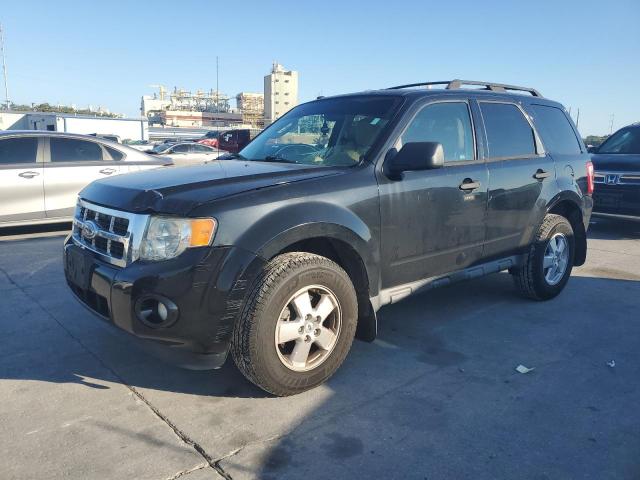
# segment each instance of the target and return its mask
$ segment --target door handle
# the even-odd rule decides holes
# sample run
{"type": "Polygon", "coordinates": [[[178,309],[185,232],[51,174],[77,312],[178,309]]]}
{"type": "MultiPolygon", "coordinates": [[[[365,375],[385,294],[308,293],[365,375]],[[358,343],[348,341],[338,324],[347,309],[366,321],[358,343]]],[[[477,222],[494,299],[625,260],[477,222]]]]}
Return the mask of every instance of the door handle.
{"type": "Polygon", "coordinates": [[[467,178],[463,180],[463,182],[458,187],[462,190],[469,191],[477,189],[481,186],[480,182],[475,181],[469,178],[467,178]]]}
{"type": "Polygon", "coordinates": [[[116,170],[112,168],[106,168],[101,170],[100,169],[100,173],[107,175],[111,175],[111,174],[115,173],[116,170]]]}
{"type": "Polygon", "coordinates": [[[551,176],[551,173],[543,170],[539,168],[533,176],[534,178],[538,180],[542,180],[551,176]]]}
{"type": "Polygon", "coordinates": [[[21,176],[20,177],[29,179],[34,178],[34,177],[39,175],[39,173],[38,172],[30,171],[26,171],[28,172],[23,172],[17,175],[21,176]]]}

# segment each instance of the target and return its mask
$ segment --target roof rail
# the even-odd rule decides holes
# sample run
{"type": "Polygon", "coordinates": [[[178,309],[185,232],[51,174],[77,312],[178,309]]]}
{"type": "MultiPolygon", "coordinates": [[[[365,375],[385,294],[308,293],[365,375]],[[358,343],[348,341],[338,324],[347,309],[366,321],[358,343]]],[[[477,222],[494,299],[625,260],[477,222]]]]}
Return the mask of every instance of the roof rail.
{"type": "Polygon", "coordinates": [[[518,91],[527,92],[536,97],[542,97],[542,95],[536,90],[532,88],[488,82],[466,80],[454,79],[455,80],[445,81],[423,82],[390,87],[387,89],[399,89],[423,86],[446,85],[445,89],[452,90],[461,89],[465,85],[483,86],[485,90],[489,90],[497,92],[518,91]]]}

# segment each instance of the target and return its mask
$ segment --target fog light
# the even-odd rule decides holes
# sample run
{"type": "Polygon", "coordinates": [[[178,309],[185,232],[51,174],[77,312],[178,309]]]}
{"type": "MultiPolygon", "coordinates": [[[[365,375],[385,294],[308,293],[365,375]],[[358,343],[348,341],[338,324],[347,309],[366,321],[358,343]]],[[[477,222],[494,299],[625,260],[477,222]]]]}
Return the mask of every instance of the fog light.
{"type": "Polygon", "coordinates": [[[158,295],[145,295],[137,299],[134,309],[136,316],[142,323],[151,328],[164,328],[174,324],[178,317],[178,308],[173,302],[166,298],[158,295]]]}

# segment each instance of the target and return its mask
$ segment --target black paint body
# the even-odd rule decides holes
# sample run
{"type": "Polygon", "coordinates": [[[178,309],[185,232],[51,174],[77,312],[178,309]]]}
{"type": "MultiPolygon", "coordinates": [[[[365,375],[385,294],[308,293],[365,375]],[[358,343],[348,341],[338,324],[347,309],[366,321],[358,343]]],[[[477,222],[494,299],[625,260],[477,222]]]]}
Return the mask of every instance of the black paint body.
{"type": "MultiPolygon", "coordinates": [[[[586,232],[592,208],[591,196],[587,195],[586,163],[591,159],[580,139],[579,155],[555,155],[552,151],[526,158],[489,159],[482,116],[477,101],[488,100],[518,104],[536,127],[536,119],[530,104],[561,106],[546,99],[493,92],[412,90],[369,92],[365,95],[389,95],[399,98],[397,112],[365,160],[354,167],[313,167],[291,164],[228,160],[197,167],[185,167],[133,174],[95,182],[81,192],[81,198],[100,205],[132,212],[216,218],[219,226],[211,247],[189,250],[174,260],[154,263],[137,261],[123,269],[106,265],[95,259],[90,289],[108,299],[107,319],[137,336],[157,340],[186,351],[211,355],[209,366],[220,366],[228,349],[233,327],[243,306],[245,294],[263,264],[280,252],[294,250],[299,242],[329,241],[349,272],[362,272],[355,280],[361,312],[372,312],[389,301],[385,293],[397,287],[525,253],[546,212],[555,211],[571,216],[576,232],[576,265],[584,262],[586,251],[586,232]],[[440,169],[406,172],[399,178],[390,178],[384,171],[385,157],[417,110],[428,102],[462,100],[470,105],[475,133],[475,161],[446,164],[440,169]],[[133,301],[144,292],[164,295],[178,305],[181,317],[172,326],[158,330],[144,326],[133,316],[133,301]],[[480,187],[471,192],[459,189],[465,178],[480,182],[480,187]],[[539,168],[552,173],[547,179],[537,181],[533,176],[539,168]]],[[[75,248],[69,240],[65,248],[75,248]]]]}

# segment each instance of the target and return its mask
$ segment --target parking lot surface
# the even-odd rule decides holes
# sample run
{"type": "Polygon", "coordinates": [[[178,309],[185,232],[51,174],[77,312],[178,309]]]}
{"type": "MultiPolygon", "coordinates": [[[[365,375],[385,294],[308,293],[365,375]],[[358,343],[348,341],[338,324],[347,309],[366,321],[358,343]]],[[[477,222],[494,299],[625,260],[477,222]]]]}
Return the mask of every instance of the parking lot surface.
{"type": "Polygon", "coordinates": [[[72,298],[64,282],[61,259],[62,232],[4,236],[0,248],[0,478],[84,479],[88,478],[201,479],[289,478],[482,479],[640,479],[640,224],[621,224],[601,221],[591,227],[587,265],[576,269],[564,293],[550,302],[533,302],[517,297],[508,274],[503,273],[421,294],[380,310],[378,340],[370,344],[357,341],[343,366],[326,385],[292,398],[272,398],[248,383],[230,361],[219,371],[185,371],[160,362],[139,349],[136,340],[92,316],[72,298]],[[518,364],[535,369],[524,375],[515,370],[518,364]]]}

